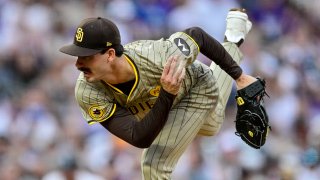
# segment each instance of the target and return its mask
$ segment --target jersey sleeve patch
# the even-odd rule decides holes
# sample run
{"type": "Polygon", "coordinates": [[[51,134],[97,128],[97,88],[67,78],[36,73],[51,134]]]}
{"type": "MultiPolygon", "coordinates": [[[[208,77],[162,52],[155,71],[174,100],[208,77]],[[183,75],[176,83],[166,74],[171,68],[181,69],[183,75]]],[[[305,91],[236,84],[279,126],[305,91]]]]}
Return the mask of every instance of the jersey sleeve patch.
{"type": "Polygon", "coordinates": [[[184,39],[180,38],[176,38],[175,37],[174,42],[182,53],[186,56],[189,56],[190,54],[190,47],[184,39]]]}
{"type": "Polygon", "coordinates": [[[168,56],[176,55],[180,56],[181,54],[182,56],[180,57],[186,59],[187,65],[189,65],[194,62],[197,57],[199,53],[199,47],[197,43],[188,35],[186,33],[180,32],[176,32],[170,36],[168,40],[172,43],[173,46],[169,47],[168,52],[167,51],[168,56]]]}
{"type": "Polygon", "coordinates": [[[97,120],[97,121],[101,120],[103,116],[105,116],[106,111],[105,110],[103,106],[94,105],[90,107],[88,111],[89,111],[89,115],[93,120],[97,120]]]}
{"type": "Polygon", "coordinates": [[[106,108],[105,106],[97,105],[93,105],[88,108],[88,114],[92,120],[89,120],[88,123],[91,124],[98,122],[101,122],[108,119],[109,118],[113,115],[116,108],[116,104],[113,104],[113,106],[109,106],[106,108]]]}

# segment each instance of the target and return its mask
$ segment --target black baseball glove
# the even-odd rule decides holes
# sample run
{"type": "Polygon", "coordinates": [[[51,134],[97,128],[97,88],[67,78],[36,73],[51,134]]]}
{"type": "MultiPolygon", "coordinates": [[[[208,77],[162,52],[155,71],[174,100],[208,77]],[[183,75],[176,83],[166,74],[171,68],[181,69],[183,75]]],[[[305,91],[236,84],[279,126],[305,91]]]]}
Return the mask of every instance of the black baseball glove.
{"type": "Polygon", "coordinates": [[[268,132],[271,128],[269,125],[268,115],[263,105],[263,98],[266,94],[268,96],[265,90],[265,81],[257,77],[258,80],[246,87],[242,89],[237,91],[236,97],[237,107],[237,112],[235,124],[236,128],[236,135],[240,136],[242,140],[252,147],[258,149],[265,144],[266,139],[268,132]]]}

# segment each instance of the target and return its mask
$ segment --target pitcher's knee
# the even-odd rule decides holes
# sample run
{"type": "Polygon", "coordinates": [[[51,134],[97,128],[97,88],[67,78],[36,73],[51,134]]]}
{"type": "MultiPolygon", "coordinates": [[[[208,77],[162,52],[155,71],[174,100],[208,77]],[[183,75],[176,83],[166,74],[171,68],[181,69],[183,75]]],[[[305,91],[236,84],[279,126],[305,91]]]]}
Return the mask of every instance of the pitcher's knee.
{"type": "Polygon", "coordinates": [[[200,129],[198,134],[200,135],[207,136],[214,136],[220,131],[221,127],[221,122],[220,124],[216,124],[213,126],[208,126],[208,125],[203,127],[200,129]]]}

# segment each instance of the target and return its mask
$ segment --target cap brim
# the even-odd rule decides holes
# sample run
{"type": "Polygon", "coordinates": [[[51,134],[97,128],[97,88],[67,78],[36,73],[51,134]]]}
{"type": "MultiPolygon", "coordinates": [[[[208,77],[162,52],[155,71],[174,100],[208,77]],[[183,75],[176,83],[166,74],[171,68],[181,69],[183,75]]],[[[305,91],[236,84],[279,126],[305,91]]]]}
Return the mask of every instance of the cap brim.
{"type": "Polygon", "coordinates": [[[90,49],[74,45],[75,44],[70,44],[72,45],[67,45],[60,48],[59,51],[66,54],[73,56],[89,56],[94,55],[100,52],[101,50],[94,49],[90,49]]]}

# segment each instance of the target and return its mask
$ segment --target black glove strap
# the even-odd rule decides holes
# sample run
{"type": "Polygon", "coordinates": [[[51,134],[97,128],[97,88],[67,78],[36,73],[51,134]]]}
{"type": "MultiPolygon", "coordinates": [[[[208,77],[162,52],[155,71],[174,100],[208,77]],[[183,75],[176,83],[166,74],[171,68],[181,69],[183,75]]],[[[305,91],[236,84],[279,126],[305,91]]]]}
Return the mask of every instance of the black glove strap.
{"type": "Polygon", "coordinates": [[[260,93],[264,91],[265,85],[265,81],[260,79],[261,78],[257,78],[258,80],[254,82],[245,88],[241,90],[238,91],[239,95],[242,96],[248,97],[251,98],[255,97],[260,93]]]}

